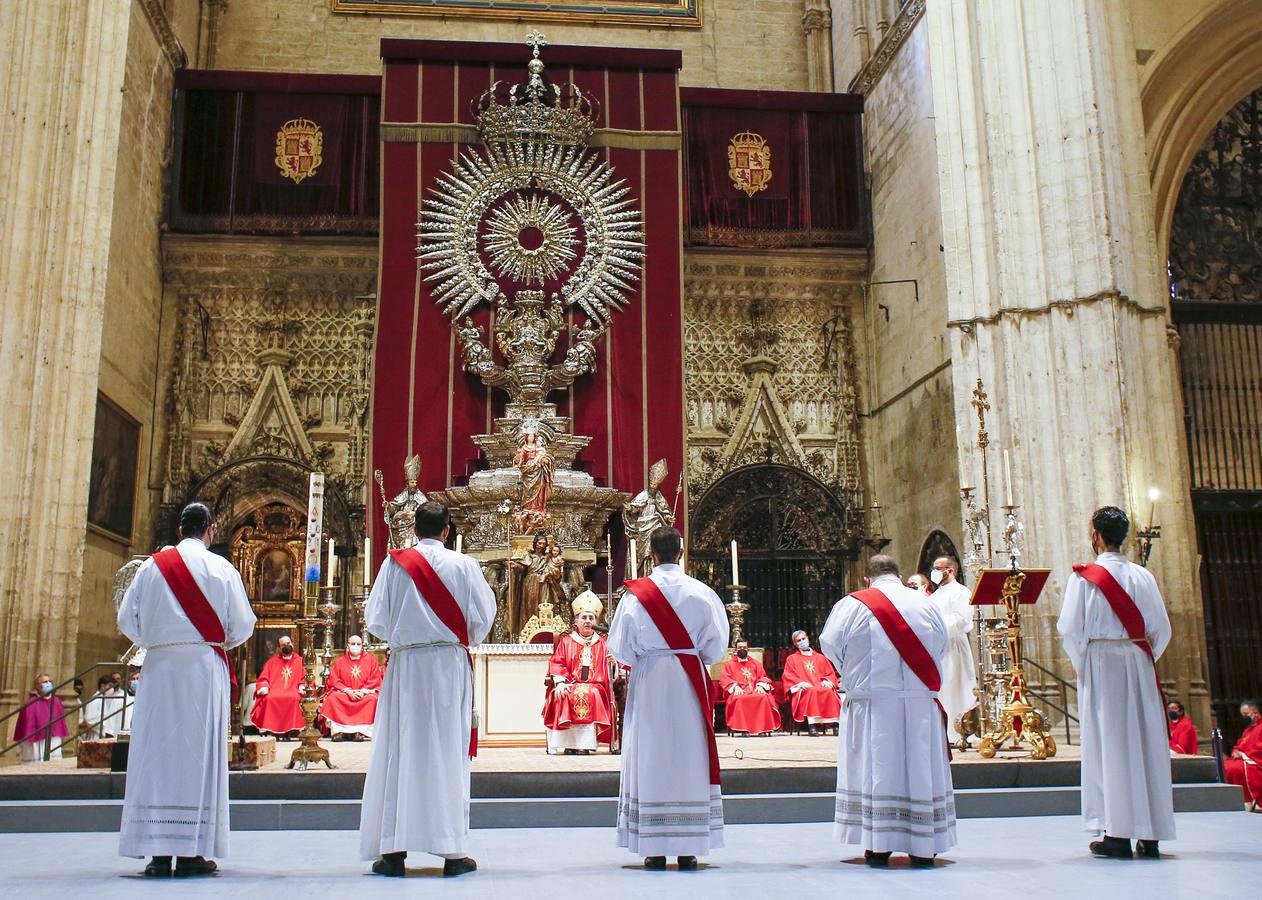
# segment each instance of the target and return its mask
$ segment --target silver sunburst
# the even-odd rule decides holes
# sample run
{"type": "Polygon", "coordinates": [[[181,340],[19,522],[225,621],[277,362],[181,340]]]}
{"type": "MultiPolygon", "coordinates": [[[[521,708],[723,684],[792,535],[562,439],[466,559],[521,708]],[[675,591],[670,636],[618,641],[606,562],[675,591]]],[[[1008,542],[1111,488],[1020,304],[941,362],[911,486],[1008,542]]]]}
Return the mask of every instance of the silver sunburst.
{"type": "Polygon", "coordinates": [[[490,215],[483,244],[490,256],[492,265],[504,277],[530,285],[542,285],[545,279],[555,279],[577,255],[575,248],[579,243],[577,231],[570,221],[570,214],[565,205],[552,201],[548,197],[534,194],[527,197],[515,195],[490,215]],[[528,246],[522,235],[531,230],[537,232],[537,246],[528,246]]]}
{"type": "Polygon", "coordinates": [[[571,209],[586,233],[580,261],[560,290],[567,306],[578,306],[592,319],[607,327],[614,311],[622,308],[639,279],[644,249],[641,217],[625,181],[615,179],[614,169],[597,154],[584,148],[529,141],[508,141],[461,153],[452,163],[450,172],[441,173],[428,201],[423,204],[418,225],[418,258],[426,280],[435,283],[434,298],[453,321],[461,318],[481,303],[493,304],[500,290],[495,278],[484,263],[478,247],[478,230],[504,198],[529,190],[561,199],[565,204],[551,204],[556,209],[571,209]]]}

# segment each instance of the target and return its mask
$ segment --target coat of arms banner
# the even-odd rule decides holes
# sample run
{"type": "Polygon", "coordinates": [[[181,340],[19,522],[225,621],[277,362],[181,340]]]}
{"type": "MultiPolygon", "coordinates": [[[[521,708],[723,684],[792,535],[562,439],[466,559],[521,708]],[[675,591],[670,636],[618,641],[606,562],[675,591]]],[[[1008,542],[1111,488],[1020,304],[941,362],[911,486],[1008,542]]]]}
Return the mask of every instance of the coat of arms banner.
{"type": "MultiPolygon", "coordinates": [[[[481,146],[473,107],[498,82],[521,82],[532,51],[524,44],[387,40],[383,41],[381,267],[372,413],[372,467],[394,471],[411,452],[421,457],[420,488],[430,491],[461,484],[483,464],[473,436],[492,431],[493,419],[504,415],[504,398],[465,370],[461,343],[446,312],[452,298],[418,258],[418,226],[457,159],[481,146]]],[[[643,257],[638,280],[629,280],[624,302],[610,312],[608,329],[596,342],[595,372],[550,395],[559,415],[573,417],[574,433],[592,437],[576,463],[602,484],[629,490],[642,488],[650,462],[665,457],[672,472],[682,472],[684,444],[681,299],[681,144],[677,86],[678,52],[558,46],[546,49],[549,81],[571,83],[595,102],[594,132],[587,143],[626,185],[643,222],[643,257]]],[[[583,218],[563,202],[526,190],[491,204],[477,233],[484,265],[546,289],[577,265],[589,237],[583,218]]],[[[576,302],[563,310],[567,337],[559,343],[554,364],[564,357],[570,336],[591,325],[603,306],[576,302]]],[[[493,329],[491,304],[477,303],[454,324],[489,335],[493,329]]],[[[369,513],[375,547],[387,546],[376,497],[369,513]]],[[[461,170],[461,184],[472,183],[471,170],[461,170]]]]}

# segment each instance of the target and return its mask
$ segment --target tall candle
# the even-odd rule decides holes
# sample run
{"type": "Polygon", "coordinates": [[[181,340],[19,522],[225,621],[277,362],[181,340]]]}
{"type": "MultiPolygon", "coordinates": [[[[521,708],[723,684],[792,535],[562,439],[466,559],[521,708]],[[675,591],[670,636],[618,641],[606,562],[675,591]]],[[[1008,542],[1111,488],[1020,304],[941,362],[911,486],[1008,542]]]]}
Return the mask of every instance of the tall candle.
{"type": "Polygon", "coordinates": [[[1004,449],[1003,454],[1004,463],[1005,483],[1006,504],[1009,506],[1015,506],[1013,498],[1012,482],[1009,453],[1007,449],[1004,449]]]}
{"type": "Polygon", "coordinates": [[[463,544],[463,538],[462,534],[458,532],[456,538],[455,548],[455,552],[460,553],[462,552],[463,544]]]}
{"type": "Polygon", "coordinates": [[[731,560],[733,585],[740,585],[738,563],[738,546],[737,542],[734,538],[731,542],[731,560]]]}
{"type": "Polygon", "coordinates": [[[363,580],[363,586],[368,588],[371,584],[371,570],[372,564],[371,539],[365,536],[364,547],[363,580]]]}
{"type": "Polygon", "coordinates": [[[316,472],[311,474],[309,486],[309,501],[307,521],[307,537],[304,567],[304,582],[313,583],[313,590],[320,580],[320,574],[323,496],[324,492],[324,474],[316,472]]]}
{"type": "Polygon", "coordinates": [[[335,540],[331,537],[328,542],[328,565],[326,579],[326,587],[332,587],[334,582],[336,571],[335,540]]]}
{"type": "Polygon", "coordinates": [[[631,578],[634,579],[638,578],[638,551],[636,539],[630,539],[630,558],[631,578]]]}

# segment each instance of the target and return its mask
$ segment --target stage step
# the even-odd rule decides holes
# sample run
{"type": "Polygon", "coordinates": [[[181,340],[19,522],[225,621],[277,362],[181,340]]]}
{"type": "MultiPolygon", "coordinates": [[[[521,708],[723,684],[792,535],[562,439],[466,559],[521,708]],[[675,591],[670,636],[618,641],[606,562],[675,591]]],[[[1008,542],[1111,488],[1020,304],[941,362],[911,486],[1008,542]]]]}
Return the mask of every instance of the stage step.
{"type": "MultiPolygon", "coordinates": [[[[613,827],[616,821],[616,800],[613,796],[485,797],[471,800],[471,823],[473,828],[565,827],[613,827]]],[[[358,799],[234,799],[231,805],[232,829],[239,831],[300,830],[357,830],[361,805],[358,799]]],[[[122,799],[0,800],[0,833],[99,832],[118,831],[122,799]]],[[[963,788],[954,792],[959,818],[1076,815],[1080,809],[1078,786],[1018,788],[963,788]]],[[[833,820],[834,794],[826,791],[743,794],[725,796],[725,820],[732,824],[758,824],[824,822],[833,820]]],[[[1241,791],[1235,786],[1210,783],[1175,784],[1174,795],[1176,812],[1241,810],[1241,791]]]]}

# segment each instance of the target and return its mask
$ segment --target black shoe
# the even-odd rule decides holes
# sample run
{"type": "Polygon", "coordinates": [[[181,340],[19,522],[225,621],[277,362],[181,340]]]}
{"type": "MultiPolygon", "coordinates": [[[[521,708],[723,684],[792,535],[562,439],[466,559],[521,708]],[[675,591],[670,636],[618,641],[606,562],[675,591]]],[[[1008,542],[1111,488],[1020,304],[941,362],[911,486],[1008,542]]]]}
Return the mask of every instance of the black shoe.
{"type": "Polygon", "coordinates": [[[145,868],[142,874],[146,877],[170,877],[172,873],[172,858],[169,856],[155,856],[145,868]]]}
{"type": "Polygon", "coordinates": [[[644,868],[647,870],[662,871],[666,868],[666,856],[651,856],[644,859],[644,868]]]}
{"type": "Polygon", "coordinates": [[[174,872],[174,877],[198,877],[216,874],[218,865],[212,860],[208,860],[200,856],[195,857],[177,857],[174,872]]]}
{"type": "Polygon", "coordinates": [[[809,736],[819,736],[819,731],[817,726],[812,724],[808,726],[808,732],[809,736]]]}
{"type": "Polygon", "coordinates": [[[912,868],[931,869],[935,866],[935,857],[922,857],[909,854],[909,860],[912,868]]]}
{"type": "Polygon", "coordinates": [[[1111,837],[1106,835],[1099,841],[1091,842],[1088,847],[1093,855],[1103,858],[1133,859],[1132,847],[1129,839],[1111,837]]]}
{"type": "Polygon", "coordinates": [[[470,857],[455,859],[446,859],[444,863],[443,874],[444,877],[456,877],[476,870],[477,866],[476,861],[470,857]]]}
{"type": "Polygon", "coordinates": [[[1137,840],[1135,847],[1136,855],[1144,858],[1155,859],[1160,859],[1161,856],[1159,846],[1159,842],[1155,840],[1137,840]]]}
{"type": "Polygon", "coordinates": [[[891,852],[883,852],[881,853],[865,850],[864,855],[865,864],[874,868],[888,868],[891,852]]]}
{"type": "Polygon", "coordinates": [[[387,877],[404,877],[406,873],[405,866],[406,852],[396,852],[384,854],[373,864],[371,870],[373,874],[381,875],[387,877]]]}
{"type": "Polygon", "coordinates": [[[678,871],[695,871],[698,867],[697,857],[693,856],[680,856],[678,859],[678,871]]]}

